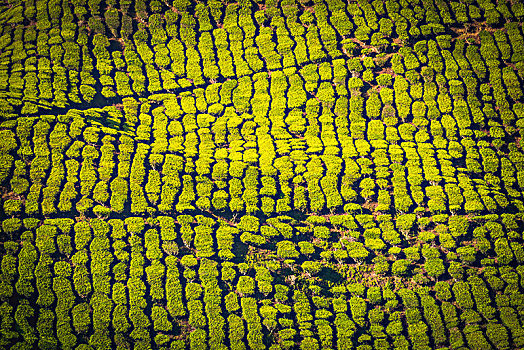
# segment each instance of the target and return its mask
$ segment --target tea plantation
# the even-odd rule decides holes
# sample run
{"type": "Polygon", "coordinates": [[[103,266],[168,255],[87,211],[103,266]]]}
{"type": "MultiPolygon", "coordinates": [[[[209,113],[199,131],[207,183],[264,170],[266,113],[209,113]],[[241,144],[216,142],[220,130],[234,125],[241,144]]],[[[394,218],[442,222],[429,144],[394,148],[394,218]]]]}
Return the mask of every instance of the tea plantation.
{"type": "Polygon", "coordinates": [[[524,2],[520,0],[237,0],[2,0],[0,12],[0,349],[189,349],[193,350],[334,349],[524,349],[524,77],[524,2]]]}

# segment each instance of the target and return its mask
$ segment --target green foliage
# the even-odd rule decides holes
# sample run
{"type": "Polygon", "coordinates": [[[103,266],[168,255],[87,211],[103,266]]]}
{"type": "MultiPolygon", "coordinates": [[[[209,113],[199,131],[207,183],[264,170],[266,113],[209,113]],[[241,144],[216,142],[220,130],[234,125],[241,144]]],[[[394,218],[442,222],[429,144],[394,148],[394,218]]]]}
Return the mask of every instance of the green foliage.
{"type": "Polygon", "coordinates": [[[0,189],[1,199],[0,280],[0,348],[89,348],[256,349],[487,348],[523,348],[524,336],[521,327],[524,249],[522,239],[524,159],[522,150],[524,51],[521,23],[524,7],[518,2],[451,2],[341,1],[238,3],[176,1],[169,4],[159,1],[9,1],[2,9],[0,89],[0,189]]]}

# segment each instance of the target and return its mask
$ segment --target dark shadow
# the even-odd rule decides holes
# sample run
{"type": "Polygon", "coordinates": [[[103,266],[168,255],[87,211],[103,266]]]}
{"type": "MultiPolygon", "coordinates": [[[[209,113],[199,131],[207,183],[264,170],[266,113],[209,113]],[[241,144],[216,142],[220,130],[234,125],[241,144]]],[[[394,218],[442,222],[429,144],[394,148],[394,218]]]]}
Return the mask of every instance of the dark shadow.
{"type": "Polygon", "coordinates": [[[245,256],[247,255],[249,247],[248,245],[244,243],[239,240],[235,240],[235,242],[233,246],[232,252],[235,256],[234,261],[238,262],[242,262],[245,260],[245,256]]]}
{"type": "Polygon", "coordinates": [[[339,273],[333,269],[329,267],[323,267],[318,276],[320,279],[334,283],[338,283],[342,282],[343,278],[343,276],[339,273]]]}

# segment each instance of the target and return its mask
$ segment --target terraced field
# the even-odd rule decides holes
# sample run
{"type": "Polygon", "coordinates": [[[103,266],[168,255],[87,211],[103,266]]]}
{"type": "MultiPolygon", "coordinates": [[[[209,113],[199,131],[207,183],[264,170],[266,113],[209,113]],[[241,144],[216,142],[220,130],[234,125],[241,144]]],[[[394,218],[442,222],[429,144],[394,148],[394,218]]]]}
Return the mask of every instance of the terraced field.
{"type": "Polygon", "coordinates": [[[2,0],[0,12],[0,349],[261,349],[524,349],[524,154],[521,143],[524,132],[524,3],[520,1],[366,0],[278,0],[256,1],[2,0]]]}

